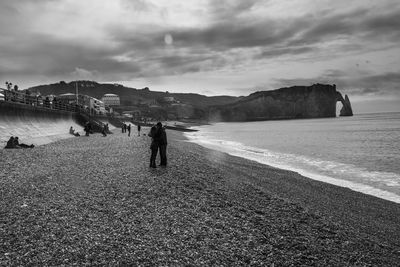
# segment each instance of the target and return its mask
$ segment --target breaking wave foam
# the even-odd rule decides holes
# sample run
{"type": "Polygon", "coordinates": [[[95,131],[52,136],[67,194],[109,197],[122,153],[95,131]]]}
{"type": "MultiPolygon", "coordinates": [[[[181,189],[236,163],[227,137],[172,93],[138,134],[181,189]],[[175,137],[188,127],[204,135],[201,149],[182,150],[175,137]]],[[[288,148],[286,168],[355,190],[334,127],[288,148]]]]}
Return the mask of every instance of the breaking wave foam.
{"type": "Polygon", "coordinates": [[[294,171],[309,178],[347,188],[394,202],[400,203],[400,175],[388,172],[372,172],[350,164],[341,163],[313,158],[305,156],[272,151],[270,150],[247,146],[239,142],[208,138],[204,133],[195,132],[193,133],[185,133],[185,135],[190,141],[205,147],[227,153],[231,155],[240,157],[278,168],[294,171]]]}

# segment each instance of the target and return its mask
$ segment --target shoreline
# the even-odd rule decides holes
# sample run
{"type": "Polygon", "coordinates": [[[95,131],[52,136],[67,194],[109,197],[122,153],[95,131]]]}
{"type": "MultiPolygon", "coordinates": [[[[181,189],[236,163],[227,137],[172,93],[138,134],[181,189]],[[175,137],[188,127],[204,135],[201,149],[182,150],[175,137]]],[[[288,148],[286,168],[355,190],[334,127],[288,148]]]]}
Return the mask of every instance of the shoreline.
{"type": "MultiPolygon", "coordinates": [[[[343,188],[347,188],[352,190],[358,192],[390,201],[395,203],[400,204],[400,196],[392,192],[381,189],[367,185],[359,183],[341,179],[339,179],[325,175],[310,172],[303,169],[293,167],[270,163],[263,162],[262,160],[256,158],[246,157],[239,155],[240,150],[237,153],[220,150],[211,146],[201,145],[206,148],[216,150],[222,153],[226,153],[232,156],[241,158],[259,163],[263,165],[297,173],[301,175],[310,179],[338,186],[343,188]]],[[[184,136],[184,138],[193,143],[200,145],[194,140],[190,140],[190,137],[184,136]]]]}
{"type": "MultiPolygon", "coordinates": [[[[225,170],[234,172],[240,169],[240,165],[244,165],[246,169],[252,167],[250,178],[255,183],[271,193],[288,200],[300,203],[310,209],[332,218],[340,213],[351,215],[350,217],[355,216],[362,220],[361,214],[368,213],[368,217],[373,217],[377,220],[382,217],[387,217],[385,214],[386,210],[394,209],[394,213],[397,214],[400,224],[400,204],[395,202],[372,195],[361,192],[345,187],[329,183],[311,178],[291,170],[283,169],[238,156],[204,147],[189,140],[182,134],[182,141],[197,146],[201,153],[211,153],[206,151],[213,150],[212,154],[219,154],[224,160],[223,166],[225,170]],[[261,178],[264,171],[268,174],[274,171],[278,172],[280,177],[285,177],[288,181],[283,181],[276,178],[271,180],[271,176],[264,180],[261,178]],[[341,209],[345,207],[350,208],[349,213],[341,209]],[[335,214],[331,214],[332,211],[329,206],[336,209],[335,214]],[[320,201],[324,201],[324,205],[320,205],[320,201]],[[362,203],[368,201],[368,205],[362,203]],[[233,163],[228,163],[229,159],[233,163]],[[324,193],[317,192],[322,190],[324,193]],[[369,213],[374,212],[374,215],[369,213]]],[[[357,224],[357,220],[353,219],[349,220],[340,215],[342,221],[351,224],[357,224]]],[[[400,246],[400,233],[394,233],[398,238],[398,243],[400,246]]],[[[390,216],[396,221],[396,217],[390,216]]],[[[396,227],[400,232],[400,226],[396,227]]]]}
{"type": "Polygon", "coordinates": [[[5,265],[82,265],[86,264],[115,265],[279,265],[356,265],[391,266],[400,261],[400,205],[346,189],[309,179],[293,172],[278,169],[209,149],[185,141],[181,132],[168,131],[168,156],[169,164],[167,168],[148,169],[149,137],[128,136],[118,133],[103,138],[99,133],[86,138],[71,138],[41,146],[30,151],[0,150],[5,166],[0,176],[1,190],[0,210],[3,218],[0,227],[4,240],[0,247],[0,264],[5,265]]]}

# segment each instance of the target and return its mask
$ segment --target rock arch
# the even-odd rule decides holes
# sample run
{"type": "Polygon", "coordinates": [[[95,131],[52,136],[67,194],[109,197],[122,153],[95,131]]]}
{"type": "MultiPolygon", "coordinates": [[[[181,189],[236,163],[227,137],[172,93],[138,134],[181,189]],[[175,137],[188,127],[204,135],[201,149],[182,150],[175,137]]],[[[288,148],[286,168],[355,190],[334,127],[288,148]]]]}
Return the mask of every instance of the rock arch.
{"type": "Polygon", "coordinates": [[[353,113],[350,101],[348,96],[346,94],[344,99],[342,95],[340,92],[337,92],[337,101],[340,101],[342,104],[343,105],[340,111],[340,116],[353,116],[353,113]]]}

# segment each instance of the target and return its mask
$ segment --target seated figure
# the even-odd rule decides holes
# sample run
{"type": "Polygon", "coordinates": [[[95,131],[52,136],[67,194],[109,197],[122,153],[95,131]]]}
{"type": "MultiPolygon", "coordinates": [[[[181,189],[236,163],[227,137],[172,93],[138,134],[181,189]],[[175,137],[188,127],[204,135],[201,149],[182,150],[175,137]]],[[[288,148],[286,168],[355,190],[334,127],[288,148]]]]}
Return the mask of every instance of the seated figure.
{"type": "Polygon", "coordinates": [[[28,148],[33,148],[34,146],[33,144],[29,145],[27,145],[23,143],[19,143],[19,139],[20,138],[11,136],[7,143],[5,147],[6,149],[10,149],[15,148],[13,149],[28,148]]]}
{"type": "Polygon", "coordinates": [[[72,126],[71,125],[69,132],[71,134],[75,136],[80,136],[80,135],[77,131],[76,133],[72,126]]]}

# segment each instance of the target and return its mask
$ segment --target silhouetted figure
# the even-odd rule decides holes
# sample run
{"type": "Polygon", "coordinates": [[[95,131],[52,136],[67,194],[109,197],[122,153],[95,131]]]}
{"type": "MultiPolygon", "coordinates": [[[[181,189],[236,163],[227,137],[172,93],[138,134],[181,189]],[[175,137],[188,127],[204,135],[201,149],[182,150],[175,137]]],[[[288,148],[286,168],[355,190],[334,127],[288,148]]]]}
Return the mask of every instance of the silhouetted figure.
{"type": "Polygon", "coordinates": [[[148,135],[152,138],[152,141],[150,147],[151,150],[150,165],[151,168],[156,168],[156,158],[158,150],[158,145],[157,141],[159,140],[159,134],[158,127],[156,126],[152,126],[148,135]]]}
{"type": "Polygon", "coordinates": [[[131,125],[130,123],[127,127],[128,132],[128,136],[130,136],[131,132],[131,125]]]}
{"type": "Polygon", "coordinates": [[[14,149],[29,148],[34,148],[34,146],[33,144],[29,145],[27,145],[23,143],[19,143],[19,139],[20,138],[11,136],[7,143],[5,147],[7,149],[16,148],[14,149]]]}
{"type": "Polygon", "coordinates": [[[107,131],[107,125],[104,125],[102,129],[103,138],[104,137],[108,136],[107,135],[106,133],[107,131]]]}
{"type": "Polygon", "coordinates": [[[167,137],[165,127],[162,127],[162,125],[160,122],[156,124],[159,128],[160,136],[159,142],[158,140],[158,145],[160,153],[160,166],[166,166],[167,164],[167,157],[166,153],[167,145],[167,137]]]}
{"type": "Polygon", "coordinates": [[[12,135],[9,140],[8,140],[6,145],[5,148],[8,149],[15,148],[14,138],[12,135]]]}
{"type": "Polygon", "coordinates": [[[141,126],[139,122],[137,126],[138,136],[140,136],[141,126]]]}
{"type": "Polygon", "coordinates": [[[71,134],[75,136],[80,136],[80,135],[77,131],[76,133],[72,126],[71,125],[69,132],[71,134]]]}
{"type": "Polygon", "coordinates": [[[89,136],[90,133],[92,133],[92,127],[90,123],[91,122],[86,122],[85,127],[84,125],[84,130],[86,134],[84,135],[89,136]]]}

